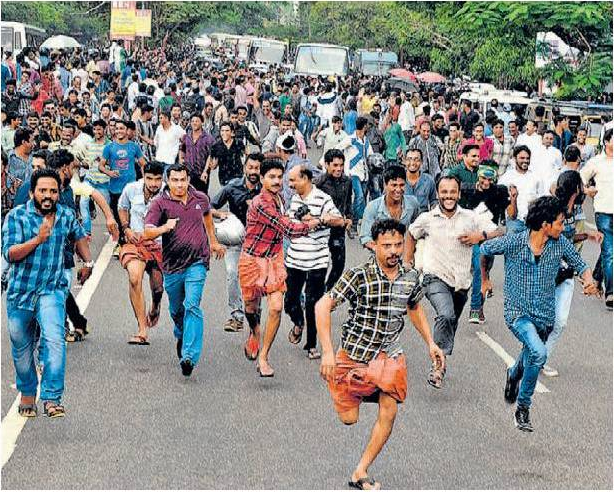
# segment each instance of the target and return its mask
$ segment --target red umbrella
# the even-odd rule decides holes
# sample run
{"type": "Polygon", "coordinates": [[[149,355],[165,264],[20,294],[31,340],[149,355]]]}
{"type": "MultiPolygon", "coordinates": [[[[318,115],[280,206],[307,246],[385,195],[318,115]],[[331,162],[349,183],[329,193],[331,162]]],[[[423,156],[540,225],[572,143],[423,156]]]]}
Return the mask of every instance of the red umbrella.
{"type": "Polygon", "coordinates": [[[417,78],[421,81],[425,83],[431,83],[433,84],[438,83],[442,83],[446,81],[446,78],[440,74],[436,72],[424,72],[417,75],[417,78]]]}
{"type": "Polygon", "coordinates": [[[414,82],[417,81],[416,75],[409,71],[405,69],[401,68],[394,68],[396,69],[392,69],[388,72],[391,76],[401,78],[408,79],[414,82]]]}

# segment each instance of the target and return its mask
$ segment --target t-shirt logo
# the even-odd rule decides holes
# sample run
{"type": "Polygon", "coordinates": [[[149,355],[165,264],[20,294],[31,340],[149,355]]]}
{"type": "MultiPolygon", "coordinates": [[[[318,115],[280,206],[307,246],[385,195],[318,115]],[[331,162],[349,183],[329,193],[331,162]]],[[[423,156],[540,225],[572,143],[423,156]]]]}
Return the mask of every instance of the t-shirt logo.
{"type": "Polygon", "coordinates": [[[201,208],[200,204],[196,204],[196,205],[195,209],[197,210],[201,210],[201,208]]]}

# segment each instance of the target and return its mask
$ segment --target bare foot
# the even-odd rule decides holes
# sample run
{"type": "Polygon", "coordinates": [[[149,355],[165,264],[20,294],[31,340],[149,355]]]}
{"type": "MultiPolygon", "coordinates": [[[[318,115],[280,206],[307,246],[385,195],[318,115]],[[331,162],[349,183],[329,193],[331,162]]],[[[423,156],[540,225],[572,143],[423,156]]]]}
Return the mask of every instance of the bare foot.
{"type": "Polygon", "coordinates": [[[260,358],[258,360],[257,369],[258,373],[263,377],[273,377],[274,375],[274,371],[273,369],[267,361],[260,358]]]}

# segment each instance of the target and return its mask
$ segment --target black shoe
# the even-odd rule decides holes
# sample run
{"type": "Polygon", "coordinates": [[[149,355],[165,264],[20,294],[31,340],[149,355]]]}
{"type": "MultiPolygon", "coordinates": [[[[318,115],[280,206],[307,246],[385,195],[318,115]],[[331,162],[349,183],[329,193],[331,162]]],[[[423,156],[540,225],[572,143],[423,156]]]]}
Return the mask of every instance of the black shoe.
{"type": "Polygon", "coordinates": [[[177,340],[176,349],[178,358],[181,359],[182,357],[182,344],[183,340],[184,339],[180,338],[177,340]]]}
{"type": "Polygon", "coordinates": [[[516,427],[520,430],[524,432],[533,432],[533,427],[530,421],[529,413],[529,409],[524,407],[518,406],[515,413],[514,419],[516,427]]]}
{"type": "Polygon", "coordinates": [[[190,360],[186,360],[180,362],[182,373],[186,377],[191,375],[194,367],[192,362],[190,360]]]}
{"type": "Polygon", "coordinates": [[[506,375],[506,381],[504,393],[504,398],[507,403],[511,404],[515,403],[518,395],[519,380],[513,379],[511,374],[512,368],[508,368],[506,375]]]}

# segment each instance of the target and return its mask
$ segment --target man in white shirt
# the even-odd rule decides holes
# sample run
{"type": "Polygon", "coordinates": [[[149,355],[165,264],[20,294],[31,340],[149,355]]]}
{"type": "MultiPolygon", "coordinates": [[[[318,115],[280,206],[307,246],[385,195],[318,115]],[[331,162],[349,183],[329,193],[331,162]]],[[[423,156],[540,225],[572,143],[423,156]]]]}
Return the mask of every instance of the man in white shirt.
{"type": "Polygon", "coordinates": [[[400,111],[398,121],[407,142],[409,141],[415,125],[415,113],[413,105],[410,103],[409,98],[405,93],[401,93],[401,97],[403,101],[400,107],[400,111]]]}
{"type": "Polygon", "coordinates": [[[163,111],[160,115],[160,124],[157,129],[154,136],[154,144],[156,147],[156,160],[163,163],[167,166],[174,164],[178,156],[181,140],[185,134],[185,130],[181,127],[172,123],[170,118],[170,113],[163,111]]]}
{"type": "Polygon", "coordinates": [[[526,230],[526,226],[524,221],[528,212],[529,204],[538,197],[549,193],[549,189],[544,190],[540,177],[529,169],[531,158],[531,150],[525,145],[515,146],[513,153],[515,166],[508,169],[499,180],[499,184],[507,186],[510,190],[511,205],[516,209],[516,217],[508,217],[506,221],[508,233],[514,233],[526,230]]]}
{"type": "Polygon", "coordinates": [[[321,131],[317,137],[317,143],[318,147],[323,147],[323,152],[319,162],[322,167],[324,163],[324,156],[328,150],[335,148],[345,139],[349,136],[347,134],[342,128],[342,119],[338,116],[333,116],[331,125],[321,131]]]}
{"type": "MultiPolygon", "coordinates": [[[[136,73],[132,75],[132,80],[127,90],[127,96],[128,106],[129,110],[133,110],[135,106],[135,100],[139,93],[139,87],[138,76],[136,73]]],[[[143,87],[143,92],[145,92],[146,87],[147,86],[143,87]]]]}
{"type": "Polygon", "coordinates": [[[523,145],[527,146],[531,150],[531,155],[535,155],[538,151],[542,144],[542,139],[537,132],[537,124],[532,120],[528,120],[525,128],[525,132],[519,135],[516,142],[516,146],[523,145]]]}
{"type": "Polygon", "coordinates": [[[552,182],[553,178],[562,167],[562,154],[557,148],[553,146],[555,134],[552,130],[547,130],[542,137],[542,144],[534,153],[532,150],[531,161],[531,171],[539,176],[542,181],[542,186],[548,190],[552,182]]]}

